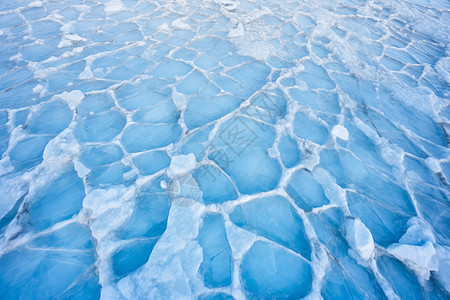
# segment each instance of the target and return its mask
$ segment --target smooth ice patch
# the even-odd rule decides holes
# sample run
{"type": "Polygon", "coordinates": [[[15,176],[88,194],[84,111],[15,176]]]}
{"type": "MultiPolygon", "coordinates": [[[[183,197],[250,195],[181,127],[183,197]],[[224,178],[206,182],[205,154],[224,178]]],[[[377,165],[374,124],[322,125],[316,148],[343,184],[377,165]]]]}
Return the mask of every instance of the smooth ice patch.
{"type": "Polygon", "coordinates": [[[257,240],[244,256],[241,266],[242,269],[241,274],[244,287],[248,292],[250,297],[262,298],[287,297],[292,296],[300,298],[306,296],[310,290],[312,277],[310,265],[301,258],[289,252],[278,246],[257,240]]]}
{"type": "Polygon", "coordinates": [[[196,167],[197,163],[196,157],[191,153],[190,153],[186,155],[182,155],[174,156],[172,157],[168,171],[169,176],[179,176],[187,173],[191,171],[196,167]]]}
{"type": "Polygon", "coordinates": [[[331,135],[337,138],[339,138],[343,140],[347,141],[349,137],[349,134],[347,130],[344,126],[340,125],[336,125],[332,128],[331,133],[331,135]]]}
{"type": "Polygon", "coordinates": [[[371,234],[367,227],[357,218],[346,218],[344,225],[345,231],[345,236],[349,244],[362,258],[366,260],[372,257],[375,249],[375,245],[371,234]]]}
{"type": "Polygon", "coordinates": [[[436,255],[436,251],[433,245],[429,240],[420,246],[403,244],[393,244],[387,248],[388,252],[396,257],[407,265],[415,271],[417,275],[421,278],[428,279],[430,275],[430,271],[438,271],[438,261],[436,255]]]}
{"type": "Polygon", "coordinates": [[[230,215],[230,220],[238,226],[272,240],[286,247],[295,251],[310,260],[311,256],[311,251],[302,220],[297,215],[293,208],[285,198],[280,196],[269,196],[271,197],[259,198],[247,203],[237,206],[230,215]]]}
{"type": "Polygon", "coordinates": [[[119,0],[114,0],[107,3],[104,9],[104,12],[107,14],[113,14],[118,13],[124,9],[122,2],[119,0]]]}
{"type": "Polygon", "coordinates": [[[127,151],[132,153],[155,149],[167,146],[177,140],[181,133],[181,129],[177,123],[169,124],[153,125],[141,124],[137,123],[126,127],[121,138],[121,142],[123,146],[127,151]],[[141,139],[140,136],[146,136],[146,139],[141,139]]]}

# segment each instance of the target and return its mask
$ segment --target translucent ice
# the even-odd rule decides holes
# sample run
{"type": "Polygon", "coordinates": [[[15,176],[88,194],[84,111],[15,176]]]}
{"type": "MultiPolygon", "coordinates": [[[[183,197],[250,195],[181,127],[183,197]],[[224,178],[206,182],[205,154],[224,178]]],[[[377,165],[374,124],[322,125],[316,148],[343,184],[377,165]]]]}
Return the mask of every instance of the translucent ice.
{"type": "Polygon", "coordinates": [[[5,297],[13,299],[21,298],[26,299],[40,298],[45,299],[57,297],[67,298],[78,297],[89,299],[95,299],[99,297],[101,288],[96,274],[94,244],[88,226],[72,223],[52,233],[44,235],[30,242],[30,247],[20,247],[1,257],[2,279],[0,285],[0,290],[5,297]]]}
{"type": "Polygon", "coordinates": [[[166,146],[173,142],[177,140],[181,133],[181,130],[178,124],[173,124],[150,125],[144,124],[134,124],[129,126],[125,129],[121,138],[121,141],[125,149],[129,152],[139,152],[147,150],[150,150],[166,146]],[[146,136],[146,139],[141,139],[140,136],[146,136]]]}
{"type": "Polygon", "coordinates": [[[230,216],[231,221],[240,227],[252,231],[268,238],[280,244],[297,252],[310,260],[310,246],[307,238],[302,220],[298,217],[293,209],[286,199],[280,196],[272,196],[253,200],[252,202],[237,206],[230,216]]]}
{"type": "Polygon", "coordinates": [[[244,286],[249,293],[250,297],[262,298],[281,297],[302,297],[308,294],[311,282],[311,266],[301,258],[293,254],[278,246],[263,242],[256,242],[244,256],[242,264],[242,278],[244,286]]]}
{"type": "Polygon", "coordinates": [[[350,299],[450,299],[450,150],[449,59],[450,5],[445,0],[343,1],[158,0],[56,1],[0,1],[0,298],[9,299],[350,299]]]}
{"type": "Polygon", "coordinates": [[[199,243],[203,250],[203,261],[200,267],[199,271],[202,276],[204,282],[207,287],[223,287],[231,284],[232,265],[231,262],[231,250],[226,237],[225,227],[221,216],[211,214],[204,217],[202,227],[197,238],[199,243]]]}
{"type": "Polygon", "coordinates": [[[126,123],[124,116],[120,112],[116,110],[110,110],[103,113],[96,115],[90,115],[80,120],[76,129],[76,134],[81,141],[86,142],[103,142],[110,141],[119,134],[126,123]]]}

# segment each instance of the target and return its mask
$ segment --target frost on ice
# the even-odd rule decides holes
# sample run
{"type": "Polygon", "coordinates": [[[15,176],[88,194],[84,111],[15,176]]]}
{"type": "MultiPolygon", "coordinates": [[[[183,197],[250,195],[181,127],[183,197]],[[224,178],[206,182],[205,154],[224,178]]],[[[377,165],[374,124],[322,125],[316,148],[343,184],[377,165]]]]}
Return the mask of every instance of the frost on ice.
{"type": "Polygon", "coordinates": [[[445,1],[319,1],[179,0],[33,1],[2,1],[0,8],[0,299],[359,299],[450,299],[450,173],[449,4],[445,1]]]}

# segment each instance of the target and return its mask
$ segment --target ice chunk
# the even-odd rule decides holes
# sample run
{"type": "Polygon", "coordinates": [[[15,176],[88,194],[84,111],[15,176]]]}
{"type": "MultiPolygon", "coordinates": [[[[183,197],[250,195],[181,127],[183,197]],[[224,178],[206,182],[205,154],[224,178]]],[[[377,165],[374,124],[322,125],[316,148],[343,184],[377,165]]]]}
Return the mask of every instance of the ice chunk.
{"type": "Polygon", "coordinates": [[[170,200],[167,194],[159,193],[161,192],[143,193],[137,197],[133,214],[117,231],[117,236],[123,239],[160,237],[166,229],[170,206],[170,200]]]}
{"type": "Polygon", "coordinates": [[[81,141],[86,142],[106,142],[111,140],[119,134],[122,130],[126,123],[125,117],[117,110],[109,110],[103,113],[91,116],[88,116],[80,120],[75,130],[75,134],[81,141]]]}
{"type": "Polygon", "coordinates": [[[374,252],[375,248],[374,242],[371,234],[367,227],[357,218],[349,218],[349,217],[345,219],[344,227],[345,231],[345,236],[347,240],[349,245],[359,254],[361,258],[367,260],[372,257],[374,252]]]}
{"type": "Polygon", "coordinates": [[[440,164],[438,160],[432,157],[429,157],[425,159],[425,163],[426,165],[432,172],[437,173],[441,173],[442,171],[441,165],[440,164]]]}
{"type": "Polygon", "coordinates": [[[169,79],[178,76],[182,76],[187,74],[192,68],[192,67],[187,64],[183,62],[174,60],[168,60],[170,59],[166,60],[165,60],[155,67],[151,72],[151,74],[157,78],[164,78],[169,79]]]}
{"type": "Polygon", "coordinates": [[[61,33],[60,28],[61,25],[59,23],[51,21],[52,20],[40,20],[36,22],[32,25],[33,31],[33,36],[37,38],[46,39],[60,34],[61,33]]]}
{"type": "Polygon", "coordinates": [[[393,244],[387,248],[388,252],[403,261],[415,271],[418,276],[425,279],[429,279],[429,272],[438,270],[438,261],[436,255],[436,251],[433,245],[429,240],[421,246],[402,244],[393,244]]]}
{"type": "Polygon", "coordinates": [[[30,133],[37,134],[58,134],[67,127],[72,120],[73,114],[66,103],[60,100],[56,100],[45,103],[39,107],[37,111],[33,112],[32,113],[27,122],[27,127],[30,133]]]}
{"type": "Polygon", "coordinates": [[[130,273],[135,271],[147,262],[154,247],[157,241],[156,239],[150,239],[148,240],[138,240],[130,242],[126,244],[117,250],[112,256],[112,267],[115,275],[122,277],[130,273]]]}
{"type": "Polygon", "coordinates": [[[110,164],[115,162],[119,160],[123,157],[123,153],[122,149],[118,146],[114,144],[109,144],[105,145],[83,146],[80,157],[81,162],[88,167],[92,167],[110,164]]]}
{"type": "Polygon", "coordinates": [[[214,137],[213,142],[204,150],[209,150],[209,158],[218,164],[230,177],[235,182],[236,186],[241,193],[250,194],[272,189],[277,185],[281,175],[281,166],[277,160],[269,156],[267,149],[272,146],[275,136],[275,131],[272,127],[249,118],[245,117],[235,117],[222,124],[217,135],[214,137]]]}
{"type": "Polygon", "coordinates": [[[100,286],[96,272],[93,244],[89,228],[84,225],[73,223],[52,233],[42,236],[36,240],[31,242],[30,247],[20,247],[4,255],[0,259],[1,278],[0,283],[0,293],[5,297],[11,299],[27,299],[36,298],[47,299],[59,297],[64,298],[83,298],[87,294],[88,299],[100,297],[100,286]]]}
{"type": "Polygon", "coordinates": [[[183,207],[187,207],[191,206],[196,202],[203,203],[202,198],[202,192],[199,188],[197,183],[191,174],[189,173],[172,178],[167,188],[171,199],[177,206],[183,207]]]}
{"type": "Polygon", "coordinates": [[[293,254],[278,246],[257,240],[244,256],[241,265],[241,275],[244,288],[248,291],[249,297],[262,298],[301,298],[307,295],[311,287],[312,277],[310,265],[301,258],[293,254]]]}
{"type": "Polygon", "coordinates": [[[271,197],[259,198],[236,207],[230,215],[230,220],[240,227],[263,236],[279,244],[297,252],[309,260],[311,257],[311,250],[302,220],[297,214],[288,201],[283,196],[269,196],[271,197]]]}
{"type": "Polygon", "coordinates": [[[84,93],[79,90],[73,90],[69,92],[66,91],[61,94],[55,96],[56,99],[61,99],[67,102],[68,105],[71,110],[75,110],[75,109],[85,97],[84,93]]]}
{"type": "Polygon", "coordinates": [[[194,71],[189,75],[182,81],[178,84],[177,89],[179,92],[188,95],[194,94],[195,93],[201,88],[208,84],[208,80],[202,73],[198,71],[194,71]]]}
{"type": "Polygon", "coordinates": [[[287,193],[291,196],[299,207],[306,210],[311,210],[315,207],[319,207],[325,205],[329,203],[329,201],[325,195],[324,191],[321,185],[315,180],[310,172],[304,169],[301,169],[293,174],[286,188],[287,193]]]}
{"type": "Polygon", "coordinates": [[[26,169],[30,168],[35,166],[41,162],[44,150],[47,144],[54,136],[28,136],[16,142],[18,143],[13,147],[9,153],[10,160],[13,165],[17,170],[26,169]]]}
{"type": "Polygon", "coordinates": [[[356,299],[365,297],[386,299],[384,293],[372,271],[365,268],[358,264],[353,258],[348,255],[349,248],[347,243],[340,233],[340,228],[344,218],[340,210],[336,208],[332,208],[317,214],[310,214],[309,218],[320,241],[325,244],[335,259],[330,260],[331,263],[325,273],[321,293],[324,298],[329,299],[348,299],[347,293],[354,293],[356,299]],[[365,295],[360,297],[357,295],[365,295]]]}
{"type": "Polygon", "coordinates": [[[200,297],[199,300],[234,300],[234,298],[230,295],[223,293],[219,293],[219,294],[203,296],[200,297]]]}
{"type": "Polygon", "coordinates": [[[231,249],[228,243],[223,219],[220,215],[214,214],[207,214],[203,220],[203,225],[200,230],[197,239],[203,250],[203,260],[200,266],[199,271],[206,286],[210,288],[214,288],[227,286],[231,284],[231,277],[233,269],[232,264],[231,249]]]}
{"type": "Polygon", "coordinates": [[[278,144],[278,152],[279,150],[281,160],[284,166],[288,168],[292,167],[299,163],[301,157],[299,147],[296,141],[293,139],[288,135],[283,135],[280,140],[278,144]]]}
{"type": "Polygon", "coordinates": [[[221,170],[214,166],[210,165],[202,165],[194,171],[193,176],[202,192],[203,195],[202,199],[206,204],[215,203],[220,203],[231,200],[237,199],[238,195],[236,190],[233,184],[227,176],[221,170]]]}
{"type": "Polygon", "coordinates": [[[317,120],[312,119],[312,117],[302,112],[298,112],[295,116],[294,123],[294,130],[295,134],[299,137],[322,145],[328,141],[329,137],[329,133],[328,129],[317,120]]]}
{"type": "Polygon", "coordinates": [[[427,241],[431,241],[432,243],[436,242],[435,238],[431,230],[425,222],[421,219],[417,217],[414,217],[409,220],[407,224],[410,226],[407,230],[405,234],[400,238],[399,242],[402,243],[414,245],[421,245],[427,241]]]}
{"type": "Polygon", "coordinates": [[[349,208],[352,214],[358,217],[370,231],[373,237],[374,241],[386,247],[395,242],[398,241],[407,229],[407,222],[412,215],[407,214],[404,212],[396,210],[392,210],[377,201],[349,192],[347,192],[347,199],[349,208]]]}
{"type": "Polygon", "coordinates": [[[29,221],[34,228],[38,230],[45,229],[61,221],[69,219],[74,215],[78,213],[82,207],[82,203],[85,193],[83,182],[78,176],[72,166],[67,171],[55,179],[47,183],[32,199],[28,211],[29,217],[29,221]]]}
{"type": "Polygon", "coordinates": [[[179,117],[179,113],[173,101],[169,100],[168,101],[160,102],[148,108],[137,111],[133,116],[133,121],[137,122],[158,124],[159,123],[173,123],[177,121],[179,117]]]}
{"type": "Polygon", "coordinates": [[[146,152],[135,157],[133,160],[136,166],[143,175],[151,175],[169,166],[170,162],[170,158],[165,151],[149,151],[151,152],[146,152]]]}

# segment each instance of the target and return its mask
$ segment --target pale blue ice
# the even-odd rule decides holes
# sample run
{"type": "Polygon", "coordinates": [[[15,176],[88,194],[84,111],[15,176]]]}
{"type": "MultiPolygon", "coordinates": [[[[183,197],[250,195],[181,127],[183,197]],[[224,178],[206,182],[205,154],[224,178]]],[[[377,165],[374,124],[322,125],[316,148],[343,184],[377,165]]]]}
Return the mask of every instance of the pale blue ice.
{"type": "Polygon", "coordinates": [[[450,3],[446,0],[372,0],[307,1],[301,0],[162,0],[152,1],[136,0],[1,1],[0,12],[0,299],[228,299],[450,299],[450,3]]]}

